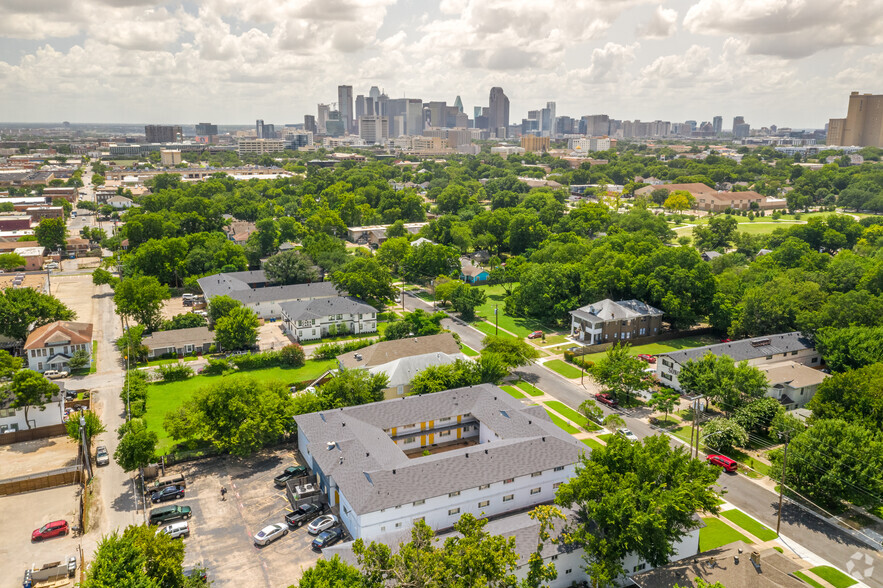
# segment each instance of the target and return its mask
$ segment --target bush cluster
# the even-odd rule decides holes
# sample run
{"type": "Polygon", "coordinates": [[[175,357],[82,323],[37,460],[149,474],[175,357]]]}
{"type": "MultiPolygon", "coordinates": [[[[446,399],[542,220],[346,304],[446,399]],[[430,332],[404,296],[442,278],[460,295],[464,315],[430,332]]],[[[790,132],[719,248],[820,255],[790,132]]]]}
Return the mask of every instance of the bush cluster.
{"type": "Polygon", "coordinates": [[[369,339],[359,339],[343,343],[326,343],[321,345],[314,350],[313,355],[314,359],[321,359],[326,360],[335,358],[339,355],[349,352],[358,350],[373,344],[373,341],[369,339]]]}

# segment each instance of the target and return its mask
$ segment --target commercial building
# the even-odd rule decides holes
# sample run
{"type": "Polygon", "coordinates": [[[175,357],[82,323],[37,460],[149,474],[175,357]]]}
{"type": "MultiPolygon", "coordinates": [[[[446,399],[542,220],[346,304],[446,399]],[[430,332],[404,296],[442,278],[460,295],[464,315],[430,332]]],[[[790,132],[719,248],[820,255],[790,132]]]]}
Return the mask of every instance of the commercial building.
{"type": "Polygon", "coordinates": [[[385,116],[364,116],[359,119],[359,135],[368,145],[379,144],[383,144],[389,139],[389,119],[385,116]]]}
{"type": "Polygon", "coordinates": [[[348,333],[356,334],[377,332],[377,309],[354,297],[342,296],[334,296],[305,300],[299,300],[281,303],[281,315],[285,330],[298,341],[315,340],[325,337],[348,333]]]}
{"type": "MultiPolygon", "coordinates": [[[[347,230],[347,240],[354,243],[361,244],[382,244],[386,239],[386,231],[390,225],[370,225],[372,226],[349,227],[347,230]]],[[[416,234],[429,223],[423,222],[406,223],[402,226],[408,234],[416,234]]]]}
{"type": "Polygon", "coordinates": [[[570,312],[572,318],[571,337],[588,345],[611,343],[649,336],[658,335],[662,328],[662,320],[663,312],[639,300],[616,301],[606,299],[587,305],[570,312]]]}
{"type": "Polygon", "coordinates": [[[764,196],[754,191],[740,191],[734,192],[718,190],[702,183],[689,183],[685,184],[663,184],[646,186],[635,191],[635,195],[648,195],[656,189],[665,189],[670,192],[679,191],[689,192],[695,199],[694,209],[713,212],[722,212],[728,209],[743,210],[779,210],[787,208],[787,200],[782,198],[775,198],[764,196]]]}
{"type": "Polygon", "coordinates": [[[218,135],[218,128],[216,124],[206,123],[198,123],[195,127],[195,135],[198,137],[212,137],[218,135]]]}
{"type": "Polygon", "coordinates": [[[555,425],[540,405],[526,406],[494,385],[481,385],[296,416],[299,450],[318,479],[321,490],[354,539],[373,539],[384,533],[407,529],[419,518],[436,530],[449,529],[466,512],[483,517],[495,517],[552,501],[557,487],[575,474],[575,463],[587,448],[555,425]]]}
{"type": "Polygon", "coordinates": [[[871,146],[883,148],[883,95],[861,94],[855,91],[850,94],[846,118],[829,119],[826,144],[834,146],[871,146]]]}
{"type": "Polygon", "coordinates": [[[146,125],[145,128],[146,143],[170,143],[181,142],[183,138],[182,126],[150,125],[146,125]]]}
{"type": "Polygon", "coordinates": [[[238,141],[238,153],[240,156],[245,155],[260,155],[269,153],[282,152],[285,148],[285,143],[283,139],[256,139],[240,138],[238,141]]]}
{"type": "Polygon", "coordinates": [[[521,147],[528,152],[547,152],[550,148],[550,136],[545,136],[525,135],[521,137],[521,147]]]}
{"type": "Polygon", "coordinates": [[[211,304],[211,298],[220,295],[227,295],[251,309],[262,319],[282,318],[281,304],[288,302],[340,296],[340,294],[331,282],[319,282],[308,284],[296,284],[280,286],[274,286],[269,283],[263,270],[223,273],[201,278],[197,281],[207,301],[211,304]]]}
{"type": "Polygon", "coordinates": [[[45,258],[44,259],[45,248],[41,246],[30,246],[26,247],[19,247],[14,249],[13,253],[19,255],[26,260],[23,269],[26,271],[39,271],[42,269],[45,258]]]}
{"type": "Polygon", "coordinates": [[[505,138],[509,124],[509,100],[501,87],[493,87],[490,92],[489,99],[489,104],[488,127],[492,134],[498,138],[505,138]]]}
{"type": "Polygon", "coordinates": [[[161,159],[161,164],[166,167],[172,167],[178,165],[182,163],[182,156],[180,150],[174,150],[164,149],[160,151],[161,159]]]}
{"type": "Polygon", "coordinates": [[[340,115],[340,120],[343,122],[345,134],[349,134],[354,132],[353,103],[353,99],[352,86],[342,85],[338,87],[338,104],[340,115]]]}
{"type": "Polygon", "coordinates": [[[79,196],[78,188],[71,186],[61,186],[57,187],[44,187],[42,196],[49,199],[49,202],[53,202],[57,198],[61,198],[72,204],[76,204],[78,200],[79,196]]]}
{"type": "Polygon", "coordinates": [[[85,351],[91,363],[92,347],[92,337],[93,327],[91,323],[82,323],[67,321],[56,321],[37,328],[32,331],[28,337],[24,346],[24,352],[29,369],[42,373],[48,370],[69,370],[69,360],[76,351],[85,351]]]}

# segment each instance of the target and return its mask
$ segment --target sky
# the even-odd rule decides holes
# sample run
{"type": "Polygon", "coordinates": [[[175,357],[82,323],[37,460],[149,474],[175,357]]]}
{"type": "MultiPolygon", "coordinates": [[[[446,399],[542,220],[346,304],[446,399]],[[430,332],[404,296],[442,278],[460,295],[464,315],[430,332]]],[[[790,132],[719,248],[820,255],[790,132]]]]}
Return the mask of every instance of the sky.
{"type": "Polygon", "coordinates": [[[822,128],[829,118],[845,116],[849,91],[883,94],[883,0],[255,0],[76,0],[0,0],[0,122],[144,123],[193,125],[197,122],[248,124],[259,118],[273,124],[302,123],[304,114],[316,114],[316,104],[337,101],[337,85],[352,85],[354,97],[377,85],[390,96],[453,101],[458,94],[471,117],[473,105],[487,106],[490,87],[501,86],[511,101],[510,122],[519,122],[530,111],[555,100],[558,115],[606,114],[624,120],[705,121],[722,114],[725,130],[739,114],[754,127],[822,128]]]}

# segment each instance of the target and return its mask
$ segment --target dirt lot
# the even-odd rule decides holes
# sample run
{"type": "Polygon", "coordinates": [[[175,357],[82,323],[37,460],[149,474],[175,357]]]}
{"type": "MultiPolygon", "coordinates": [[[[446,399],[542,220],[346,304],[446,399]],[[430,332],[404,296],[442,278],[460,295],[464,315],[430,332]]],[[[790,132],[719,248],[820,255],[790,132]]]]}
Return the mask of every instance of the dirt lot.
{"type": "Polygon", "coordinates": [[[242,586],[246,577],[249,586],[286,587],[296,582],[303,568],[312,566],[319,556],[310,547],[311,538],[304,527],[290,532],[270,545],[260,548],[253,545],[252,536],[268,524],[284,522],[284,515],[291,510],[283,489],[274,488],[273,479],[285,466],[297,464],[294,445],[288,448],[264,452],[250,459],[220,458],[180,465],[168,471],[183,471],[187,477],[187,496],[177,503],[189,505],[193,510],[190,538],[186,539],[186,565],[201,563],[206,567],[215,587],[242,586]],[[228,489],[227,500],[221,502],[220,489],[223,485],[228,489]]]}
{"type": "Polygon", "coordinates": [[[77,521],[79,485],[62,487],[10,496],[0,497],[0,511],[2,515],[4,533],[0,533],[0,568],[3,572],[0,582],[0,587],[5,588],[20,587],[24,570],[32,564],[41,564],[61,560],[69,556],[77,555],[77,545],[80,539],[70,535],[51,538],[42,542],[32,543],[30,539],[31,532],[48,522],[62,519],[73,525],[77,521]]]}
{"type": "Polygon", "coordinates": [[[51,281],[51,293],[77,313],[76,322],[94,323],[93,312],[93,294],[97,293],[90,274],[71,276],[52,276],[51,281]]]}
{"type": "Polygon", "coordinates": [[[56,437],[4,445],[0,445],[0,478],[6,479],[76,465],[78,453],[78,446],[66,437],[56,437]]]}
{"type": "Polygon", "coordinates": [[[194,307],[185,307],[183,304],[183,297],[174,297],[164,302],[162,313],[163,318],[168,320],[173,318],[175,315],[189,313],[194,307]]]}
{"type": "Polygon", "coordinates": [[[259,327],[258,333],[260,338],[258,344],[261,351],[270,350],[278,350],[292,342],[282,331],[283,324],[280,320],[275,322],[267,322],[259,327]]]}

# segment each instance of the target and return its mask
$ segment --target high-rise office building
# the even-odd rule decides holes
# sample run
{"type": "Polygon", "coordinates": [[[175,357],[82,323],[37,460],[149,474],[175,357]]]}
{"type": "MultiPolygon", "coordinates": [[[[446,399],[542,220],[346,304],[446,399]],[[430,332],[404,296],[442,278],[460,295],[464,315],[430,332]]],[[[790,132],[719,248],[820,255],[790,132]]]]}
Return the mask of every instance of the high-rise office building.
{"type": "Polygon", "coordinates": [[[343,122],[346,134],[352,132],[354,128],[353,115],[353,101],[352,86],[342,85],[338,87],[338,107],[340,114],[340,120],[343,122]]]}
{"type": "Polygon", "coordinates": [[[554,135],[555,131],[556,107],[556,102],[548,102],[545,108],[541,109],[540,118],[540,131],[542,136],[550,136],[554,135]]]}
{"type": "Polygon", "coordinates": [[[357,95],[355,101],[355,116],[356,120],[363,116],[369,115],[373,115],[373,111],[371,112],[367,112],[366,107],[366,99],[364,95],[357,95]]]}
{"type": "Polygon", "coordinates": [[[372,86],[369,91],[369,92],[368,96],[374,100],[375,102],[380,98],[381,94],[381,92],[377,86],[372,86]]]}
{"type": "Polygon", "coordinates": [[[312,115],[304,115],[304,130],[310,132],[314,135],[318,134],[318,130],[316,122],[316,117],[312,115]]]}
{"type": "Polygon", "coordinates": [[[195,127],[195,135],[201,137],[209,137],[218,135],[218,128],[216,124],[206,123],[198,123],[195,127]]]}
{"type": "Polygon", "coordinates": [[[714,134],[718,135],[722,133],[722,125],[723,117],[718,115],[713,117],[713,121],[712,125],[714,134]]]}
{"type": "Polygon", "coordinates": [[[483,107],[479,106],[474,106],[474,113],[473,120],[477,119],[478,117],[482,116],[483,112],[483,107]]]}
{"type": "Polygon", "coordinates": [[[422,135],[424,128],[423,104],[421,99],[407,99],[405,119],[404,133],[408,135],[422,135]]]}
{"type": "Polygon", "coordinates": [[[591,137],[609,136],[611,134],[610,121],[609,115],[589,115],[582,117],[580,126],[582,131],[583,123],[585,127],[584,134],[591,137]]]}
{"type": "Polygon", "coordinates": [[[437,128],[443,128],[446,126],[447,106],[445,101],[434,101],[428,103],[426,106],[429,111],[429,122],[432,127],[437,128]]]}
{"type": "Polygon", "coordinates": [[[829,119],[826,143],[830,145],[841,146],[870,146],[883,148],[883,95],[861,94],[855,91],[850,94],[846,118],[829,119]]]}
{"type": "Polygon", "coordinates": [[[744,124],[745,120],[743,116],[735,116],[733,120],[733,131],[735,134],[735,129],[737,125],[744,124]]]}
{"type": "Polygon", "coordinates": [[[145,128],[146,143],[170,143],[182,141],[183,137],[182,126],[152,125],[146,125],[145,128]]]}
{"type": "Polygon", "coordinates": [[[685,124],[689,126],[691,132],[697,130],[698,126],[697,121],[693,120],[688,120],[684,122],[686,123],[685,124]]]}
{"type": "Polygon", "coordinates": [[[458,112],[463,113],[464,109],[462,101],[460,96],[458,95],[457,95],[454,102],[454,107],[458,109],[458,112]]]}
{"type": "Polygon", "coordinates": [[[256,134],[258,139],[272,139],[276,138],[275,127],[273,124],[265,124],[262,119],[256,119],[256,134]]]}
{"type": "Polygon", "coordinates": [[[489,99],[489,109],[488,124],[491,134],[499,138],[505,138],[509,122],[509,100],[501,87],[493,87],[490,92],[489,99]]]}
{"type": "Polygon", "coordinates": [[[383,144],[389,137],[388,129],[389,125],[388,117],[378,116],[365,116],[360,121],[360,136],[367,144],[383,144]]]}
{"type": "Polygon", "coordinates": [[[264,135],[264,119],[257,119],[255,128],[256,132],[256,137],[259,139],[265,138],[264,135]]]}
{"type": "Polygon", "coordinates": [[[319,134],[326,134],[327,131],[326,124],[330,117],[330,106],[326,104],[318,104],[317,121],[317,128],[319,134]]]}
{"type": "Polygon", "coordinates": [[[389,97],[385,93],[381,93],[381,95],[375,100],[374,105],[374,116],[388,116],[388,107],[389,97]]]}
{"type": "Polygon", "coordinates": [[[335,110],[333,111],[329,111],[327,120],[325,124],[326,128],[326,134],[327,134],[333,137],[339,137],[346,134],[346,123],[343,119],[339,110],[335,110]]]}

